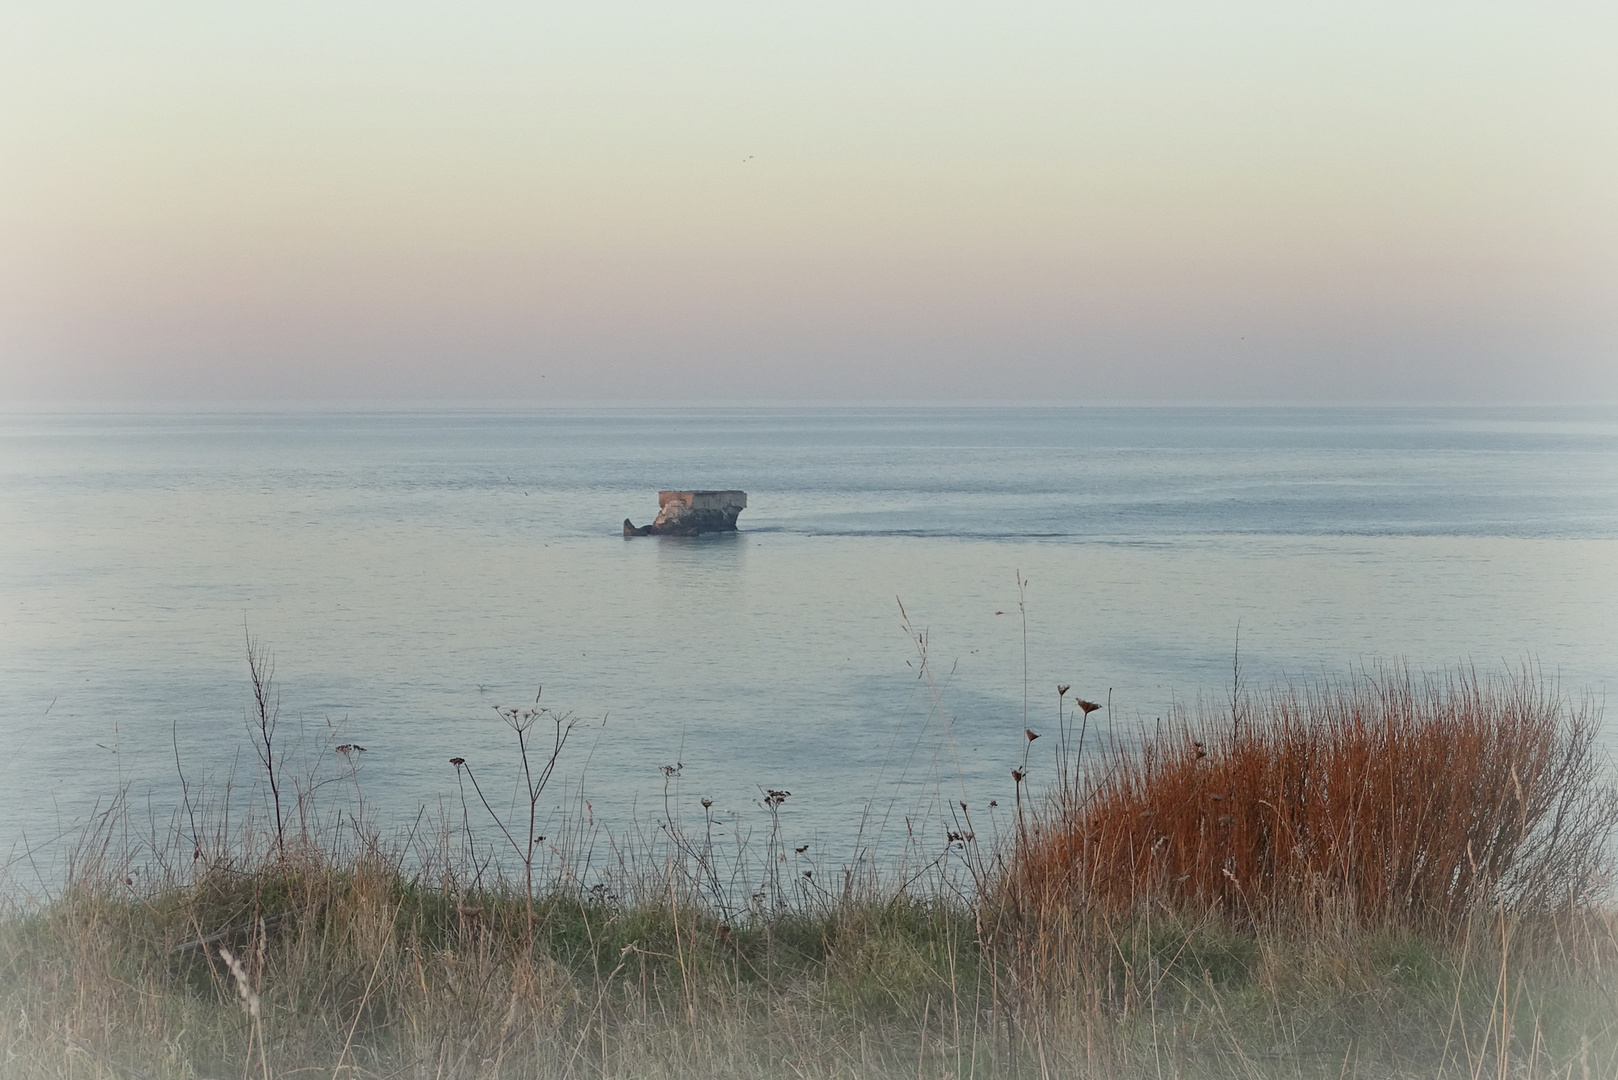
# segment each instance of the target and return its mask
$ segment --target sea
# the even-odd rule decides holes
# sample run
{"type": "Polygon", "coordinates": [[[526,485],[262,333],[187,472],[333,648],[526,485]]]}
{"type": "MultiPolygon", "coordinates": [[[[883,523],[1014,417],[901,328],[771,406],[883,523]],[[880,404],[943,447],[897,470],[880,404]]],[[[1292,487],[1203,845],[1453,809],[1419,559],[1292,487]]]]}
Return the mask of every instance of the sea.
{"type": "Polygon", "coordinates": [[[1403,663],[1419,674],[1461,667],[1488,675],[1531,670],[1595,709],[1618,684],[1618,408],[1202,408],[913,406],[17,414],[0,416],[0,862],[10,880],[49,890],[88,824],[113,804],[151,834],[165,829],[188,787],[261,800],[248,641],[272,660],[277,749],[296,791],[353,790],[382,834],[447,819],[494,834],[490,815],[526,814],[516,737],[500,709],[543,709],[529,733],[537,764],[549,759],[557,716],[572,726],[538,806],[542,825],[581,816],[607,840],[709,816],[739,837],[778,819],[781,837],[834,860],[877,835],[913,835],[939,801],[1006,805],[1026,756],[1030,789],[1054,775],[1053,733],[1076,697],[1096,703],[1087,736],[1126,742],[1179,710],[1221,707],[1237,679],[1249,691],[1403,663]],[[667,488],[738,488],[749,496],[737,534],[624,538],[622,520],[648,521],[667,488]],[[456,757],[474,770],[491,806],[473,801],[456,757]]]}

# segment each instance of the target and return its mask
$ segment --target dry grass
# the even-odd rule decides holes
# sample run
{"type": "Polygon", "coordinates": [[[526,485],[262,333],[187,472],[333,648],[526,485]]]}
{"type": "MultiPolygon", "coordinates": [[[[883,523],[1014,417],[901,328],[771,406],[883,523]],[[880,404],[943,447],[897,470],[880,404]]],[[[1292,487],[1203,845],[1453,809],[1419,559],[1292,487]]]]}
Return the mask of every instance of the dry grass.
{"type": "Polygon", "coordinates": [[[1051,806],[1023,829],[1005,886],[1016,902],[1038,912],[1096,905],[1119,911],[1154,904],[1194,918],[1210,911],[1237,922],[1305,924],[1342,915],[1374,928],[1453,933],[1479,911],[1502,907],[1520,916],[1580,911],[1606,882],[1611,860],[1606,840],[1618,818],[1618,804],[1595,749],[1599,713],[1569,704],[1531,674],[1485,681],[1467,672],[1416,681],[1407,670],[1388,669],[1338,682],[1284,688],[1221,715],[1181,716],[1132,747],[1114,745],[1064,786],[1051,806]]]}
{"type": "Polygon", "coordinates": [[[288,780],[289,807],[230,818],[197,792],[174,824],[139,838],[116,805],[82,843],[66,888],[48,902],[0,917],[0,1076],[21,1078],[380,1077],[1391,1077],[1618,1077],[1618,929],[1600,892],[1614,805],[1592,742],[1596,721],[1529,680],[1416,682],[1403,677],[1276,693],[1227,717],[1207,716],[1085,760],[1063,746],[1071,780],[1004,842],[965,839],[883,876],[828,867],[791,883],[777,869],[788,844],[774,813],[762,848],[719,856],[704,825],[688,834],[676,818],[637,836],[567,840],[551,865],[489,857],[526,840],[527,809],[476,844],[463,806],[446,823],[385,842],[347,809],[322,817],[313,797],[359,788],[288,780]]]}

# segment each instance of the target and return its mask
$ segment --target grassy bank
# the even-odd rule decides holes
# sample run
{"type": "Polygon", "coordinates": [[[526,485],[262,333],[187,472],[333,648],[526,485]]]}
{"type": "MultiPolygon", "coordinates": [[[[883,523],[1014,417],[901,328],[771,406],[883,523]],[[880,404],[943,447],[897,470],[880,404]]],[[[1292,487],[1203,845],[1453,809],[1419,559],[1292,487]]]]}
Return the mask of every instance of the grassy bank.
{"type": "MultiPolygon", "coordinates": [[[[280,778],[270,694],[256,725],[266,776],[257,811],[228,824],[222,806],[191,798],[173,824],[133,842],[117,805],[87,835],[62,890],[0,919],[0,1074],[9,1077],[1089,1076],[1618,1076],[1618,925],[1609,908],[1607,838],[1618,812],[1593,740],[1598,719],[1527,679],[1418,681],[1396,672],[1233,701],[1230,709],[1176,717],[1138,740],[1096,743],[1064,694],[1053,742],[1060,780],[1039,796],[1022,789],[1015,829],[998,839],[975,835],[970,806],[938,823],[947,843],[880,874],[831,868],[783,882],[777,829],[756,852],[720,859],[703,830],[668,821],[648,835],[535,858],[527,799],[509,819],[485,810],[478,778],[463,764],[466,820],[484,810],[486,849],[453,822],[384,841],[359,818],[319,812],[325,786],[280,778]]],[[[536,708],[509,714],[531,796],[565,757],[567,719],[536,708]]]]}

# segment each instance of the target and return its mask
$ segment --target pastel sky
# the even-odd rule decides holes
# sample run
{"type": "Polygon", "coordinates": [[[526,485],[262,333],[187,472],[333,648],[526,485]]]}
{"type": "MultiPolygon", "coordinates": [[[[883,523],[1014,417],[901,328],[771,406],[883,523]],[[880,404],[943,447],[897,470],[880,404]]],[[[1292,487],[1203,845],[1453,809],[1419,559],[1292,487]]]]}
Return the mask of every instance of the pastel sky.
{"type": "Polygon", "coordinates": [[[12,0],[0,9],[0,402],[464,402],[890,400],[1495,402],[1618,400],[1618,5],[1537,3],[845,3],[111,2],[12,0]]]}

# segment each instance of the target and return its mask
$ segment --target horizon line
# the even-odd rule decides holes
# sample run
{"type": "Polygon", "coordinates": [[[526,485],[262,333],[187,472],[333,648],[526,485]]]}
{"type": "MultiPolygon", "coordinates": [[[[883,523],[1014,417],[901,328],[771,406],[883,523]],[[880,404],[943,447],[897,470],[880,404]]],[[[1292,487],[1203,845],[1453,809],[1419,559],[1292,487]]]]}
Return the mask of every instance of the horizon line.
{"type": "Polygon", "coordinates": [[[575,410],[612,412],[646,411],[811,410],[955,409],[962,410],[1019,409],[1060,410],[1095,409],[1342,409],[1346,410],[1395,409],[1457,410],[1558,409],[1604,410],[1618,408],[1618,399],[1478,401],[1428,400],[1407,401],[1304,399],[1283,400],[1223,399],[1200,400],[1129,398],[1091,400],[1009,399],[970,400],[911,398],[876,400],[758,398],[717,401],[706,399],[618,399],[584,398],[559,401],[470,399],[453,403],[420,399],[361,399],[319,398],[270,401],[245,399],[173,400],[63,400],[13,401],[0,407],[0,416],[83,415],[355,413],[513,413],[575,410]]]}

